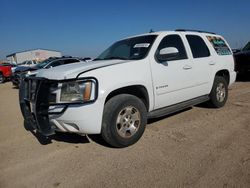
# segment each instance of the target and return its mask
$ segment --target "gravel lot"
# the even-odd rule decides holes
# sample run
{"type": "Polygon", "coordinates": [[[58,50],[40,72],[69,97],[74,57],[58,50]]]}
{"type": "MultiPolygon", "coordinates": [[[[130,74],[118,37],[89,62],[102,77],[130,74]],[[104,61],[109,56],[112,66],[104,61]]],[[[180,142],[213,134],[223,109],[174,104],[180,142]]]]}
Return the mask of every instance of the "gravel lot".
{"type": "Polygon", "coordinates": [[[116,149],[108,147],[98,136],[83,137],[71,134],[58,134],[50,139],[46,139],[25,130],[23,124],[23,120],[18,103],[18,90],[12,87],[11,82],[0,84],[0,187],[95,187],[196,187],[245,187],[250,188],[250,82],[241,81],[234,84],[229,93],[228,103],[221,109],[211,109],[200,106],[160,119],[150,121],[142,138],[136,145],[123,149],[116,149]]]}

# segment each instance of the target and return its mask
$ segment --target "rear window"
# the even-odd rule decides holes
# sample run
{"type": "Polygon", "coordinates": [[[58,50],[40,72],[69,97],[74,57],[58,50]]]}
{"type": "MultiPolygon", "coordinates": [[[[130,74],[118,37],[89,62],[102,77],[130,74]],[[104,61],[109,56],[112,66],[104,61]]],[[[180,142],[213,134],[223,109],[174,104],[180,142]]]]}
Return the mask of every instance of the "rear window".
{"type": "Polygon", "coordinates": [[[214,48],[218,55],[230,55],[232,54],[229,48],[225,42],[221,37],[209,36],[207,36],[207,38],[210,42],[214,48]]]}

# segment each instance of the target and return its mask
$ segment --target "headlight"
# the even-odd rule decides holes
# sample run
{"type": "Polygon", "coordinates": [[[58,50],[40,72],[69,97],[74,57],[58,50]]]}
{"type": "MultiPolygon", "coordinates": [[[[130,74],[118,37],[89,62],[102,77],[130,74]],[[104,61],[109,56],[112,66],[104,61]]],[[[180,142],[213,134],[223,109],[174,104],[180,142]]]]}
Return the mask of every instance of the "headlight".
{"type": "Polygon", "coordinates": [[[78,80],[80,81],[75,81],[62,83],[61,89],[60,102],[85,102],[89,101],[94,100],[95,96],[95,87],[94,87],[96,83],[95,82],[91,80],[87,81],[82,81],[78,80]]]}

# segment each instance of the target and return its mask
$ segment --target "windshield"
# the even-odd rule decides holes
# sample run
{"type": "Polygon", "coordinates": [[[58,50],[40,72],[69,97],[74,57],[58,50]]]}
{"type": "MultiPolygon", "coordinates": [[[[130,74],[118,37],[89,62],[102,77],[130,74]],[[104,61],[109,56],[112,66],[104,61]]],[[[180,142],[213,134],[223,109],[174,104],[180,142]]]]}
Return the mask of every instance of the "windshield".
{"type": "Polygon", "coordinates": [[[51,62],[51,61],[47,59],[47,60],[42,61],[42,62],[35,65],[34,68],[38,69],[42,69],[43,68],[48,64],[51,62]]]}
{"type": "Polygon", "coordinates": [[[243,47],[242,51],[250,51],[250,42],[248,42],[244,48],[243,47]]]}
{"type": "Polygon", "coordinates": [[[129,60],[136,59],[136,60],[145,58],[149,51],[157,35],[146,35],[148,36],[143,36],[131,38],[119,41],[115,43],[110,47],[106,50],[97,58],[94,60],[101,60],[116,59],[120,59],[129,60]]]}

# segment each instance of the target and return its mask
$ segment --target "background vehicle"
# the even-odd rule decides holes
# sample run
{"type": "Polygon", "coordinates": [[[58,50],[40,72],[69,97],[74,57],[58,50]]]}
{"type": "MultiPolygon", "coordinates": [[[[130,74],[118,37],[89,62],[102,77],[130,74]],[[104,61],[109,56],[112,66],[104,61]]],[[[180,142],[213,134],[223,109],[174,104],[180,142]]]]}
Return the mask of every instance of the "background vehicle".
{"type": "Polygon", "coordinates": [[[11,71],[11,66],[8,64],[0,64],[0,83],[2,83],[7,80],[7,79],[11,77],[12,72],[11,71]]]}
{"type": "Polygon", "coordinates": [[[12,73],[15,73],[16,69],[19,71],[23,69],[28,69],[25,67],[31,67],[35,66],[38,62],[34,60],[29,60],[22,62],[22,63],[17,65],[14,67],[12,67],[12,73]]]}
{"type": "Polygon", "coordinates": [[[25,61],[18,65],[22,66],[26,66],[30,67],[31,66],[35,66],[38,62],[34,60],[29,60],[25,61]]]}
{"type": "Polygon", "coordinates": [[[13,85],[18,86],[19,86],[20,80],[21,76],[22,77],[29,72],[29,74],[33,74],[33,76],[34,76],[36,72],[34,71],[41,69],[46,69],[58,66],[67,64],[80,62],[81,60],[80,58],[72,57],[62,57],[56,58],[58,57],[54,57],[45,60],[40,63],[39,63],[34,66],[23,66],[17,67],[11,78],[13,85]]]}
{"type": "Polygon", "coordinates": [[[92,62],[82,64],[72,64],[58,67],[44,71],[39,71],[35,77],[28,77],[24,79],[20,87],[20,104],[23,116],[36,130],[47,136],[53,134],[57,131],[70,132],[81,134],[101,134],[105,141],[115,147],[125,147],[136,143],[143,134],[148,118],[155,118],[181,110],[200,103],[207,102],[211,107],[219,108],[225,105],[228,97],[228,88],[235,80],[234,61],[231,50],[223,37],[212,33],[197,31],[178,30],[172,31],[149,33],[124,39],[115,43],[92,62]]]}
{"type": "Polygon", "coordinates": [[[245,47],[241,50],[235,53],[234,52],[235,64],[235,71],[240,75],[248,75],[250,72],[250,42],[248,42],[245,47]]]}

